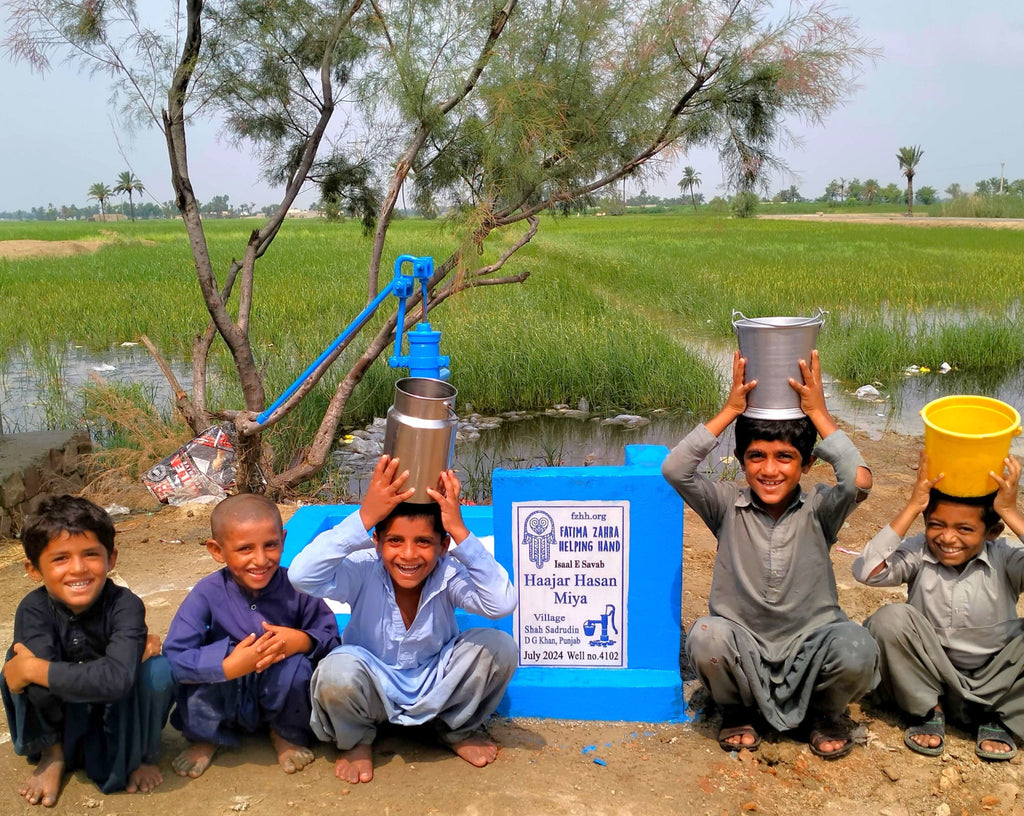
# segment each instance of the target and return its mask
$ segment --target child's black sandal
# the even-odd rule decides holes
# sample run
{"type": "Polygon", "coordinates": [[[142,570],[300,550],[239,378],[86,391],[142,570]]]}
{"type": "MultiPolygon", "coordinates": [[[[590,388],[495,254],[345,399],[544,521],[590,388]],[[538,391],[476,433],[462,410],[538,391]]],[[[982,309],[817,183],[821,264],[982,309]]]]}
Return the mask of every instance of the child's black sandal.
{"type": "Polygon", "coordinates": [[[979,758],[989,761],[1007,761],[1013,758],[1017,752],[1015,742],[1013,737],[997,719],[983,724],[978,729],[976,743],[976,754],[979,758]],[[1004,752],[985,751],[981,746],[984,741],[994,741],[1008,745],[1011,750],[1004,752]]]}
{"type": "Polygon", "coordinates": [[[940,755],[944,752],[945,742],[945,721],[943,712],[937,707],[919,721],[906,729],[904,735],[905,745],[911,750],[922,755],[935,757],[940,755]],[[922,746],[913,740],[913,736],[939,736],[940,744],[935,747],[922,746]]]}

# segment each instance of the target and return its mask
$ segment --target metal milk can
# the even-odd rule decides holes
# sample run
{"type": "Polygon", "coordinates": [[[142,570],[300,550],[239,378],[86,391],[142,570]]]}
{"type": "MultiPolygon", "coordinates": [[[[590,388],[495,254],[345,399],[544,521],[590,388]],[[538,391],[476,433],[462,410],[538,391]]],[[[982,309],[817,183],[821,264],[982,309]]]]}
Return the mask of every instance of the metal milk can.
{"type": "Polygon", "coordinates": [[[409,470],[410,476],[404,488],[414,487],[417,491],[409,501],[415,503],[428,503],[434,500],[425,493],[427,488],[438,488],[441,471],[450,469],[453,457],[457,418],[454,408],[457,391],[452,385],[441,380],[422,377],[410,377],[396,381],[394,403],[387,413],[383,452],[400,460],[399,471],[409,470]]]}

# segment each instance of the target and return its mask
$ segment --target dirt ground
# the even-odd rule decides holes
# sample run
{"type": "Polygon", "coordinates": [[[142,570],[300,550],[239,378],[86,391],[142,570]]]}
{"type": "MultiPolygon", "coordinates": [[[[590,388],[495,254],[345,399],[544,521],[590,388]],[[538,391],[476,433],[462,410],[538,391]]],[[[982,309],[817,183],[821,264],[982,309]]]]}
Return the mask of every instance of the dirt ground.
{"type": "MultiPolygon", "coordinates": [[[[983,228],[1024,230],[1024,219],[998,218],[958,218],[932,217],[920,214],[912,217],[897,213],[843,213],[822,211],[817,213],[790,215],[783,214],[757,215],[763,219],[842,222],[880,224],[891,223],[918,226],[970,226],[983,228]]],[[[20,260],[43,257],[61,257],[97,251],[106,243],[105,239],[92,240],[0,240],[0,259],[20,260]]]]}
{"type": "MultiPolygon", "coordinates": [[[[185,744],[170,726],[164,731],[163,785],[152,793],[103,795],[79,772],[70,777],[55,809],[56,813],[109,814],[160,813],[169,816],[194,816],[198,813],[310,814],[342,812],[356,814],[551,814],[709,814],[823,814],[903,816],[1024,812],[1023,754],[1007,764],[984,764],[975,757],[971,735],[952,728],[944,758],[931,760],[903,748],[901,722],[891,714],[866,704],[850,709],[864,744],[840,762],[823,762],[788,735],[769,735],[757,753],[725,754],[713,739],[718,727],[713,713],[703,714],[704,697],[692,680],[685,685],[693,722],[673,724],[492,719],[491,733],[501,747],[497,763],[479,770],[411,733],[387,733],[375,746],[376,779],[368,785],[349,786],[332,778],[333,747],[317,747],[315,763],[291,777],[279,771],[267,737],[248,738],[241,749],[220,754],[203,777],[185,782],[170,770],[169,761],[185,744]]],[[[98,500],[133,508],[117,522],[119,555],[116,575],[146,601],[150,628],[162,636],[187,589],[215,566],[202,545],[208,530],[208,507],[159,508],[141,487],[130,486],[98,500]]],[[[876,442],[858,434],[855,440],[875,472],[875,492],[850,518],[837,547],[857,551],[901,506],[913,481],[919,441],[890,434],[876,442]]],[[[715,543],[701,523],[687,510],[684,543],[684,627],[706,610],[715,543]]],[[[33,585],[24,573],[19,543],[0,542],[0,643],[9,644],[15,606],[33,585]]],[[[849,577],[853,555],[837,549],[833,556],[842,605],[858,621],[885,602],[903,599],[901,592],[863,588],[849,577]]],[[[14,815],[32,810],[14,792],[31,767],[11,749],[5,727],[0,727],[0,812],[14,815]]],[[[810,479],[827,479],[828,468],[815,466],[810,479]]]]}

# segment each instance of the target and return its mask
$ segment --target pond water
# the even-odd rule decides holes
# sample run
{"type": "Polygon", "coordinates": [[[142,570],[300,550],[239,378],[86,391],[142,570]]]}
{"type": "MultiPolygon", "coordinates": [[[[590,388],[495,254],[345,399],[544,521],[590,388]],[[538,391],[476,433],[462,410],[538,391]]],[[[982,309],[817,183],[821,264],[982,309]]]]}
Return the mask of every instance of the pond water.
{"type": "MultiPolygon", "coordinates": [[[[512,414],[497,418],[471,417],[463,425],[455,461],[471,496],[479,500],[488,500],[490,471],[496,467],[527,467],[558,464],[571,466],[621,464],[625,444],[673,445],[704,417],[671,410],[660,410],[637,420],[609,423],[610,416],[581,413],[575,405],[527,415],[512,414]]],[[[159,370],[143,346],[127,344],[98,353],[71,346],[62,354],[39,360],[26,353],[10,356],[0,372],[0,432],[12,433],[74,424],[78,413],[76,392],[94,373],[116,383],[140,385],[157,405],[169,406],[172,394],[159,370]]],[[[920,373],[896,379],[889,389],[875,383],[879,394],[857,398],[857,389],[866,384],[844,383],[826,377],[826,394],[833,415],[875,439],[888,429],[914,436],[924,434],[919,410],[932,399],[956,393],[979,393],[995,397],[1019,408],[1024,408],[1024,370],[996,378],[956,371],[920,373]]],[[[342,479],[351,495],[362,495],[368,470],[360,461],[337,456],[342,479]]],[[[726,378],[730,372],[731,348],[704,349],[726,378]]],[[[729,467],[730,439],[724,439],[719,451],[710,458],[719,469],[729,467]]],[[[180,361],[171,365],[183,384],[189,383],[189,365],[180,361]]],[[[1024,436],[1016,437],[1013,453],[1024,456],[1024,436]]],[[[468,412],[466,405],[456,405],[461,416],[468,412]]]]}

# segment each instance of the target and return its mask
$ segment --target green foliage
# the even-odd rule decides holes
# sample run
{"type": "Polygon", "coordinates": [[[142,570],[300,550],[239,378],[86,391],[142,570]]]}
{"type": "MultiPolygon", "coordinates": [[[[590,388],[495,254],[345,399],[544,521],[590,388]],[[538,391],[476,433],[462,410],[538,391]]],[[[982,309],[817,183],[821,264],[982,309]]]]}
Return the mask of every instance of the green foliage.
{"type": "MultiPolygon", "coordinates": [[[[1024,341],[1006,293],[1017,291],[1024,273],[1019,234],[1009,230],[736,219],[693,214],[688,206],[685,215],[551,218],[512,264],[533,274],[522,286],[480,287],[431,311],[431,322],[444,331],[442,351],[452,356],[453,377],[462,398],[485,410],[544,407],[585,397],[597,409],[640,411],[658,407],[682,407],[707,417],[720,403],[722,382],[702,356],[703,343],[732,345],[731,309],[751,315],[812,314],[819,307],[829,311],[820,340],[828,371],[856,383],[899,378],[907,365],[951,363],[964,373],[1015,371],[1024,364],[1024,341]]],[[[208,319],[196,300],[186,238],[179,221],[127,223],[0,223],[0,238],[107,239],[101,252],[60,259],[0,261],[0,313],[20,315],[19,320],[0,321],[0,355],[28,350],[36,367],[53,371],[56,425],[81,415],[75,396],[62,392],[62,350],[67,341],[100,351],[147,332],[169,358],[190,359],[190,339],[208,319]]],[[[279,395],[365,304],[362,276],[369,245],[356,222],[289,221],[266,260],[254,308],[254,347],[271,396],[279,395]]],[[[298,410],[269,435],[282,462],[306,445],[340,377],[355,358],[347,353],[298,410]]],[[[386,412],[398,374],[378,360],[346,406],[345,422],[358,423],[386,412]]],[[[389,270],[398,253],[434,254],[444,249],[449,236],[438,222],[409,219],[395,224],[384,262],[389,270]]],[[[223,267],[248,228],[245,222],[223,220],[206,225],[213,259],[223,267]]],[[[222,372],[231,365],[221,343],[215,346],[213,407],[238,408],[241,397],[222,372]]]]}
{"type": "Polygon", "coordinates": [[[738,218],[752,218],[755,214],[760,200],[756,193],[748,191],[742,191],[733,196],[730,204],[733,215],[738,218]]]}
{"type": "Polygon", "coordinates": [[[943,204],[940,214],[951,217],[992,218],[1024,218],[1024,198],[1007,195],[961,195],[943,204]]]}

